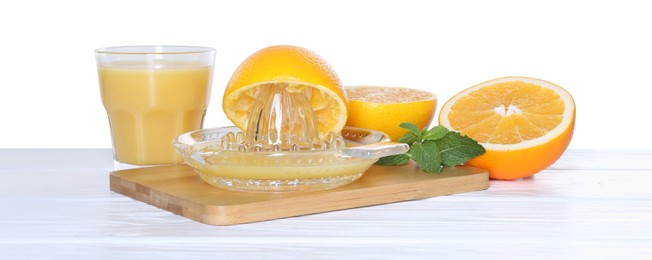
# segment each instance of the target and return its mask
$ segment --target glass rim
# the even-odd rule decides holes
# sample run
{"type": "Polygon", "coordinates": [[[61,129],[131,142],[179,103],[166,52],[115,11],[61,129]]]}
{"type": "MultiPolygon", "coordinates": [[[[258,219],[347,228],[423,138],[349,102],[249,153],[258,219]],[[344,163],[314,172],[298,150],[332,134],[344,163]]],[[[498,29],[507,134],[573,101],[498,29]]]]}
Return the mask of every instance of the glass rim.
{"type": "Polygon", "coordinates": [[[126,45],[124,46],[115,46],[99,48],[95,50],[95,54],[108,54],[131,55],[146,55],[189,54],[197,54],[214,52],[215,48],[199,46],[179,45],[126,45]]]}

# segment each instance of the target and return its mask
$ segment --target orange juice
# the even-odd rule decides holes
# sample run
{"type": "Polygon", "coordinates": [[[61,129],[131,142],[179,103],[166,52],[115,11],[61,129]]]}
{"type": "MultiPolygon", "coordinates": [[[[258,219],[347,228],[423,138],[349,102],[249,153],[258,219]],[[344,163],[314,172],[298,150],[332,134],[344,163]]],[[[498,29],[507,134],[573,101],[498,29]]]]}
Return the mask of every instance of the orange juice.
{"type": "Polygon", "coordinates": [[[150,165],[182,162],[182,158],[175,153],[173,146],[173,141],[179,134],[201,128],[206,110],[209,102],[212,68],[204,63],[197,63],[189,61],[140,61],[122,62],[118,61],[105,64],[98,67],[102,100],[109,118],[116,161],[124,163],[138,165],[150,165]]]}
{"type": "MultiPolygon", "coordinates": [[[[319,153],[315,155],[298,154],[294,156],[290,153],[282,154],[271,154],[267,156],[259,156],[254,152],[230,154],[226,152],[216,156],[204,157],[206,164],[192,162],[188,163],[195,168],[201,179],[213,186],[223,188],[242,191],[257,191],[276,192],[321,190],[344,185],[354,181],[363,175],[364,173],[377,159],[351,158],[347,159],[339,158],[332,151],[330,155],[319,153]]],[[[202,158],[202,152],[198,151],[197,158],[202,158]]]]}
{"type": "Polygon", "coordinates": [[[218,158],[208,158],[207,161],[211,163],[205,166],[195,165],[201,171],[201,175],[226,178],[243,179],[288,180],[299,179],[333,178],[339,176],[345,176],[357,174],[361,174],[378,159],[362,159],[358,158],[346,160],[338,159],[333,156],[318,155],[310,157],[308,156],[295,157],[293,160],[290,155],[276,157],[272,156],[261,159],[253,156],[224,155],[218,158]],[[295,163],[299,160],[303,160],[305,163],[295,163]]]}

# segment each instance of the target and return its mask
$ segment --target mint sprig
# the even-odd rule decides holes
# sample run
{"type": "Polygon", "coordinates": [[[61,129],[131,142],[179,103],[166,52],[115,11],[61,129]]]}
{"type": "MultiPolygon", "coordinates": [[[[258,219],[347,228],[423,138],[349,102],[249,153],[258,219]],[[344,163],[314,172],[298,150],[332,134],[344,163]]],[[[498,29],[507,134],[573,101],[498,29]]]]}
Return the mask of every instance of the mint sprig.
{"type": "Polygon", "coordinates": [[[411,147],[407,153],[380,158],[375,164],[390,166],[406,164],[410,159],[414,160],[418,167],[427,172],[432,173],[439,173],[446,166],[454,166],[463,164],[469,160],[485,153],[485,149],[476,141],[455,131],[451,131],[443,126],[435,126],[429,130],[425,129],[419,130],[417,126],[410,122],[399,125],[404,128],[410,131],[396,141],[407,144],[411,147]]]}

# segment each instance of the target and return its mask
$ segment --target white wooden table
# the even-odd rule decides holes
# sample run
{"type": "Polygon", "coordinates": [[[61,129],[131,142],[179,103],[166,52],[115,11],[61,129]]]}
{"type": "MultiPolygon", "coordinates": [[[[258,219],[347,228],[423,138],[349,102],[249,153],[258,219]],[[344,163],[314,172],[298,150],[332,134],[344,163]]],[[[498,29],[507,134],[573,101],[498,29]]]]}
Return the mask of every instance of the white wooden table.
{"type": "Polygon", "coordinates": [[[514,181],[492,181],[489,190],[428,199],[354,209],[234,226],[212,226],[198,223],[109,191],[109,172],[114,171],[110,149],[0,149],[0,259],[114,259],[118,258],[139,259],[148,258],[171,259],[209,258],[214,259],[251,258],[272,258],[449,259],[603,259],[652,259],[652,150],[569,150],[556,164],[532,178],[514,181]]]}

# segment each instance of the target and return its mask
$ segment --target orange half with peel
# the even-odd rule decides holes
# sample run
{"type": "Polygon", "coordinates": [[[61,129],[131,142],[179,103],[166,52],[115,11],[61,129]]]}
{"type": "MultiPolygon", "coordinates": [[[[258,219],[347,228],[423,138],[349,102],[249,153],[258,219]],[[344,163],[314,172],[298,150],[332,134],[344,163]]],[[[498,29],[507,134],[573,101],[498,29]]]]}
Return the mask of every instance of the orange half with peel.
{"type": "Polygon", "coordinates": [[[350,87],[345,87],[349,103],[348,118],[346,125],[356,127],[371,129],[386,133],[391,139],[395,141],[409,131],[399,126],[401,123],[408,122],[414,123],[420,129],[426,128],[430,125],[435,114],[437,103],[437,98],[435,94],[426,91],[408,88],[398,87],[370,86],[354,86],[350,87]]]}
{"type": "Polygon", "coordinates": [[[458,131],[478,141],[486,150],[485,154],[471,160],[466,164],[487,169],[491,179],[511,180],[530,176],[547,168],[560,158],[570,143],[573,133],[575,121],[575,104],[571,94],[561,87],[543,80],[525,77],[506,77],[492,80],[471,87],[457,94],[444,104],[439,115],[439,123],[452,130],[458,131]]]}
{"type": "Polygon", "coordinates": [[[239,128],[246,132],[250,112],[253,104],[262,98],[259,94],[261,86],[270,84],[284,86],[288,92],[301,92],[309,98],[318,126],[318,131],[321,137],[331,133],[339,133],[345,125],[347,117],[347,100],[339,77],[324,59],[314,52],[308,49],[296,46],[285,45],[269,46],[256,52],[243,61],[233,74],[225,89],[222,106],[227,117],[239,128]]]}

